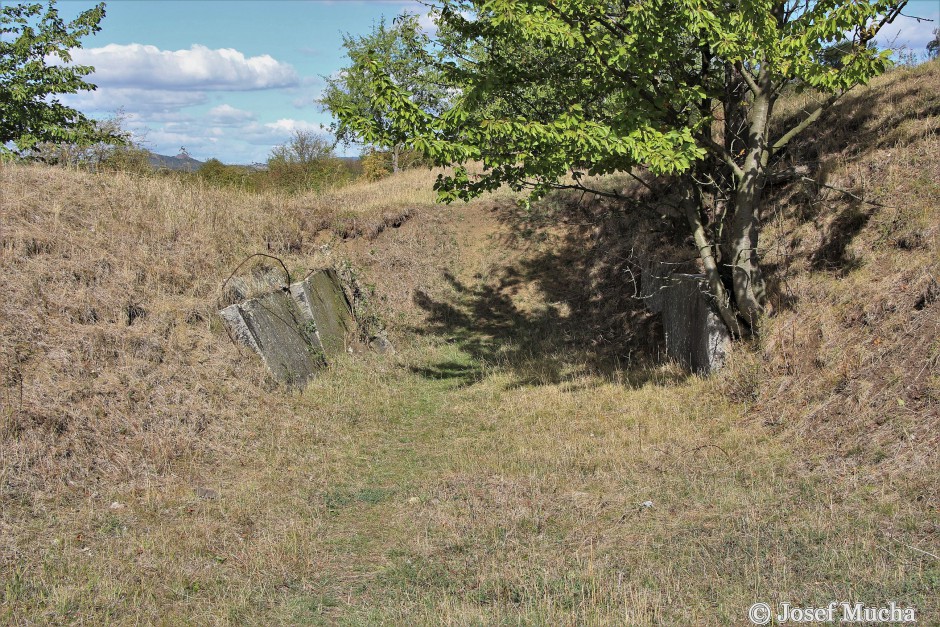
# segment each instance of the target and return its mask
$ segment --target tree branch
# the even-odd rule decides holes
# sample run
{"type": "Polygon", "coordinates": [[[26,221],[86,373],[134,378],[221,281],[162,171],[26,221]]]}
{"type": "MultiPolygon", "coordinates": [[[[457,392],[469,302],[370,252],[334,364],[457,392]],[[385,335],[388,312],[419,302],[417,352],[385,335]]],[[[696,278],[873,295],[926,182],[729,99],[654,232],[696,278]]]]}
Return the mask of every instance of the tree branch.
{"type": "Polygon", "coordinates": [[[741,62],[737,61],[735,64],[735,69],[737,70],[744,80],[751,92],[756,96],[760,94],[761,90],[753,78],[746,70],[741,62]]]}
{"type": "MultiPolygon", "coordinates": [[[[626,200],[627,198],[616,192],[607,192],[587,187],[580,183],[572,185],[568,184],[552,183],[548,183],[548,185],[551,189],[564,190],[576,190],[604,197],[620,200],[626,200]]],[[[522,184],[534,188],[539,184],[528,181],[523,181],[522,184]]]]}
{"type": "Polygon", "coordinates": [[[808,127],[820,117],[823,112],[829,108],[847,92],[839,92],[829,97],[826,101],[822,103],[797,124],[775,141],[771,143],[769,151],[771,156],[775,155],[778,151],[785,147],[788,143],[793,138],[808,127]]]}
{"type": "Polygon", "coordinates": [[[731,168],[738,181],[744,177],[744,173],[740,166],[735,162],[732,155],[726,148],[709,137],[703,134],[699,138],[715,155],[731,168]]]}
{"type": "Polygon", "coordinates": [[[868,41],[873,40],[879,31],[886,25],[891,23],[900,15],[909,0],[903,0],[883,17],[881,21],[875,27],[866,29],[859,42],[862,45],[866,45],[868,41]]]}

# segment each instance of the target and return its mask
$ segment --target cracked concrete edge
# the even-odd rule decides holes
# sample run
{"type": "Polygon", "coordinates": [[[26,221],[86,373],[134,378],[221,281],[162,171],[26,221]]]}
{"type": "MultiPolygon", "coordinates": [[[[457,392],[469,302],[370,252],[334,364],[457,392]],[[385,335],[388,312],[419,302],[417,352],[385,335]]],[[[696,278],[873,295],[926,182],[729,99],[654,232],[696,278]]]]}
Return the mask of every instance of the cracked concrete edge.
{"type": "Polygon", "coordinates": [[[219,314],[234,339],[238,342],[250,348],[261,356],[263,352],[245,319],[244,314],[239,304],[232,304],[221,310],[219,314]]]}

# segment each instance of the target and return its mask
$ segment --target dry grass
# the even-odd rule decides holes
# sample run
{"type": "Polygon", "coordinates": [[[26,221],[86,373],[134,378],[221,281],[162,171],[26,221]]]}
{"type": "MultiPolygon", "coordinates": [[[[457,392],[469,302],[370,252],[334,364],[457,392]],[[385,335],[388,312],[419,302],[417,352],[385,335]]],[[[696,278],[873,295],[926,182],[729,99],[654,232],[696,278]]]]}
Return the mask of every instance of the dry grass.
{"type": "Polygon", "coordinates": [[[734,365],[707,381],[633,356],[657,328],[616,294],[628,245],[606,246],[636,226],[627,220],[592,221],[608,206],[585,203],[568,223],[539,225],[498,199],[446,209],[430,207],[432,174],[419,172],[318,197],[292,199],[250,196],[151,179],[16,166],[0,170],[0,368],[0,537],[0,620],[17,624],[746,624],[746,608],[756,600],[817,604],[843,599],[916,605],[922,625],[939,620],[937,409],[937,261],[937,113],[933,99],[940,71],[935,66],[887,76],[839,113],[860,140],[845,142],[832,118],[798,148],[816,151],[828,184],[891,207],[860,206],[831,189],[797,185],[774,191],[766,246],[778,308],[761,345],[736,351],[734,365]],[[220,284],[245,255],[267,251],[282,257],[294,274],[348,258],[374,293],[399,351],[394,357],[356,356],[332,365],[300,395],[269,385],[258,362],[229,343],[213,312],[220,284]],[[882,141],[865,134],[890,126],[882,141]]]}
{"type": "Polygon", "coordinates": [[[310,197],[310,202],[321,207],[343,207],[352,212],[363,213],[379,210],[386,210],[399,207],[405,208],[430,205],[436,203],[436,194],[431,187],[439,171],[418,169],[404,171],[392,177],[370,182],[362,182],[310,197]]]}
{"type": "Polygon", "coordinates": [[[261,252],[282,256],[295,276],[333,261],[329,243],[338,233],[349,237],[348,223],[401,225],[403,217],[427,207],[429,194],[416,203],[418,179],[429,185],[428,173],[409,174],[404,185],[396,181],[380,196],[370,184],[329,198],[254,197],[228,191],[189,186],[172,180],[113,175],[100,176],[41,167],[5,166],[2,171],[2,306],[0,354],[4,371],[2,429],[13,445],[3,447],[3,472],[6,485],[21,485],[29,493],[40,484],[48,491],[61,482],[83,481],[81,476],[131,477],[165,469],[175,458],[190,451],[196,436],[212,422],[226,396],[222,387],[246,376],[225,346],[219,346],[214,309],[221,283],[248,254],[261,252]],[[368,203],[351,217],[344,215],[346,196],[368,203]],[[181,379],[180,369],[192,375],[181,379]]]}
{"type": "Polygon", "coordinates": [[[940,216],[936,202],[940,194],[940,114],[935,97],[940,88],[940,73],[936,63],[883,76],[872,88],[849,98],[795,149],[818,155],[821,187],[809,181],[775,192],[766,243],[768,262],[776,266],[777,300],[781,314],[770,322],[757,377],[768,380],[757,395],[760,417],[786,431],[830,442],[825,458],[830,471],[844,473],[859,465],[905,476],[926,488],[923,496],[935,502],[939,499],[937,470],[940,465],[940,390],[936,376],[940,362],[940,307],[940,216]]]}

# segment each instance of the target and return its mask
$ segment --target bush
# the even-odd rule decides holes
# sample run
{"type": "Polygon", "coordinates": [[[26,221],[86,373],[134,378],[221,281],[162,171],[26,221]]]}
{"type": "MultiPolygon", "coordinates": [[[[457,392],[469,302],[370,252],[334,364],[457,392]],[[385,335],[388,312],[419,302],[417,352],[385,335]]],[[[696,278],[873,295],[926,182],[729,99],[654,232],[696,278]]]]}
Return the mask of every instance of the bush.
{"type": "Polygon", "coordinates": [[[256,174],[261,174],[246,166],[226,165],[219,160],[214,158],[206,161],[196,172],[197,177],[208,184],[218,187],[233,187],[254,192],[259,186],[256,174]]]}
{"type": "MultiPolygon", "coordinates": [[[[370,181],[379,180],[394,172],[394,160],[392,150],[379,150],[371,147],[362,154],[360,159],[362,166],[362,178],[370,181]]],[[[399,170],[404,170],[422,167],[431,167],[430,163],[415,151],[403,150],[398,153],[398,162],[399,170]]]]}
{"type": "Polygon", "coordinates": [[[375,181],[386,177],[391,174],[391,160],[389,154],[385,152],[373,150],[369,150],[361,156],[362,172],[362,178],[369,181],[375,181]]]}
{"type": "Polygon", "coordinates": [[[289,142],[274,149],[267,163],[267,181],[273,188],[293,193],[314,190],[320,190],[348,182],[353,178],[350,169],[344,165],[343,161],[335,156],[333,149],[334,144],[325,137],[305,131],[296,131],[289,142]]]}
{"type": "Polygon", "coordinates": [[[92,120],[88,122],[94,130],[94,134],[102,139],[98,141],[83,140],[78,142],[60,141],[48,141],[37,143],[30,149],[21,153],[21,157],[53,165],[87,168],[93,170],[106,163],[120,153],[140,149],[133,144],[132,133],[124,129],[125,117],[124,112],[120,110],[111,117],[104,120],[92,120]]]}
{"type": "Polygon", "coordinates": [[[150,160],[150,153],[145,149],[135,146],[128,146],[112,150],[106,158],[101,161],[98,167],[102,170],[124,172],[139,175],[146,175],[155,173],[156,170],[150,160]]]}

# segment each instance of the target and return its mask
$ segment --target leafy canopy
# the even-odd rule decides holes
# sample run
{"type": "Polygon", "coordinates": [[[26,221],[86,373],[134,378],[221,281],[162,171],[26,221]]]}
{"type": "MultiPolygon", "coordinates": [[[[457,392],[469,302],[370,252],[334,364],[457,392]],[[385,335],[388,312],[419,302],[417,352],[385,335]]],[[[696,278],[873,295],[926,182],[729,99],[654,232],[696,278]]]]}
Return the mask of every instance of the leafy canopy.
{"type": "Polygon", "coordinates": [[[59,16],[54,0],[50,0],[45,7],[38,3],[4,3],[0,10],[0,154],[24,154],[43,142],[76,144],[94,143],[103,139],[120,142],[120,137],[113,137],[79,112],[62,104],[55,96],[92,90],[96,87],[83,79],[94,70],[91,66],[66,65],[71,62],[70,50],[81,46],[81,38],[100,31],[100,23],[106,14],[103,2],[81,13],[68,23],[59,16]]]}
{"type": "Polygon", "coordinates": [[[348,123],[352,118],[368,120],[372,130],[368,135],[367,143],[384,148],[397,147],[406,140],[392,120],[395,112],[373,98],[372,77],[367,61],[373,58],[381,63],[385,75],[392,85],[406,93],[415,105],[430,113],[438,113],[444,108],[447,94],[435,61],[429,54],[430,38],[422,31],[417,15],[405,14],[396,18],[390,26],[384,18],[365,36],[344,35],[343,45],[352,64],[331,77],[325,77],[327,86],[319,102],[340,118],[330,129],[339,141],[347,144],[362,141],[365,137],[360,131],[360,125],[348,123]]]}
{"type": "Polygon", "coordinates": [[[896,0],[586,0],[445,0],[438,16],[445,61],[437,65],[443,82],[457,91],[450,105],[440,113],[430,110],[399,81],[383,56],[365,53],[356,59],[356,73],[370,85],[369,108],[386,112],[380,120],[348,105],[334,108],[343,125],[368,142],[395,136],[441,165],[482,162],[484,175],[471,178],[464,168],[438,182],[442,200],[470,197],[505,184],[542,194],[569,172],[601,174],[644,166],[656,174],[684,173],[716,148],[709,139],[715,112],[710,102],[726,98],[725,72],[730,68],[752,82],[760,74],[764,87],[776,95],[794,84],[836,95],[868,80],[888,68],[888,55],[866,45],[903,2],[896,0]],[[834,65],[826,47],[846,40],[852,42],[834,65]]]}
{"type": "Polygon", "coordinates": [[[452,175],[439,175],[436,187],[441,200],[467,199],[505,185],[540,196],[556,186],[588,190],[585,177],[642,167],[669,184],[657,200],[685,217],[712,295],[727,327],[737,336],[754,330],[769,308],[758,252],[762,195],[772,173],[785,159],[788,144],[846,92],[888,69],[889,55],[868,45],[880,29],[896,17],[907,0],[444,0],[437,14],[441,48],[437,69],[454,96],[442,112],[429,110],[395,79],[381,55],[365,54],[358,70],[371,89],[369,108],[385,112],[381,123],[351,106],[333,109],[343,123],[368,143],[394,135],[438,165],[456,165],[452,175]],[[774,119],[774,105],[784,91],[814,89],[818,103],[784,122],[774,119]],[[467,166],[472,163],[483,172],[471,175],[467,166]]]}

